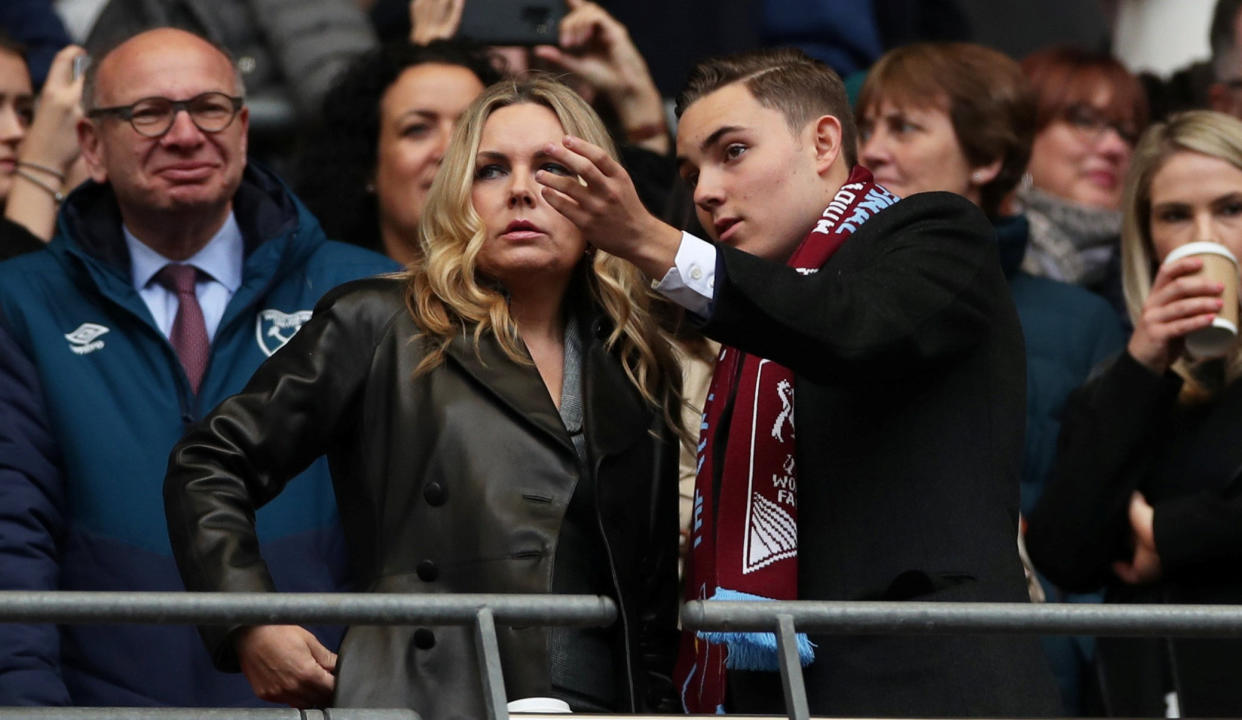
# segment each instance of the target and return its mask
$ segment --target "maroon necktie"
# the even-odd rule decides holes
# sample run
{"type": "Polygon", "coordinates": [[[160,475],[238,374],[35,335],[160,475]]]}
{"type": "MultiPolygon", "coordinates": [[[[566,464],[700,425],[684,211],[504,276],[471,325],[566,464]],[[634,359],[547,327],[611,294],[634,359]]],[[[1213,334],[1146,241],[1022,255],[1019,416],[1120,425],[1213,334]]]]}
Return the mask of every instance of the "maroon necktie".
{"type": "Polygon", "coordinates": [[[169,339],[183,366],[193,391],[197,392],[207,364],[209,344],[203,313],[196,296],[195,287],[198,269],[190,265],[169,263],[156,274],[157,281],[166,288],[176,293],[179,303],[169,339]]]}

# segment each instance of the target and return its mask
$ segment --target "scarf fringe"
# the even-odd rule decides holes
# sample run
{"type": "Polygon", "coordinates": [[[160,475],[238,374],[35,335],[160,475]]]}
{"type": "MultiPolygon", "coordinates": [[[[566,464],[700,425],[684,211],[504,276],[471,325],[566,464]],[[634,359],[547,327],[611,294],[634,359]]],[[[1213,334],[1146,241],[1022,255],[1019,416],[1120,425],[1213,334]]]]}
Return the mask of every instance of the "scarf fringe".
{"type": "MultiPolygon", "coordinates": [[[[714,631],[697,633],[700,637],[709,642],[725,645],[728,649],[726,663],[728,669],[743,670],[780,671],[779,653],[775,633],[765,632],[731,632],[714,631]]],[[[718,588],[710,600],[723,601],[765,602],[773,599],[739,591],[718,588]]],[[[804,632],[795,635],[800,664],[805,667],[814,661],[814,645],[804,632]]]]}

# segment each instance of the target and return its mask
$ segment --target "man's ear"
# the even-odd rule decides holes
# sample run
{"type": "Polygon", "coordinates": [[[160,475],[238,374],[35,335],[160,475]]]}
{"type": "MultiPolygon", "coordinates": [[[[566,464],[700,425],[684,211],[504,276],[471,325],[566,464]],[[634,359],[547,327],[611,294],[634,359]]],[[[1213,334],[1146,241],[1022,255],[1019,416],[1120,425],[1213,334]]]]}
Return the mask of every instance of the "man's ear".
{"type": "Polygon", "coordinates": [[[813,122],[811,129],[813,136],[812,140],[815,148],[817,170],[820,175],[825,175],[842,155],[842,126],[840,121],[837,117],[830,115],[823,115],[813,122]]]}
{"type": "Polygon", "coordinates": [[[80,119],[77,124],[76,129],[82,156],[84,160],[90,177],[98,183],[103,183],[107,181],[107,176],[102,157],[102,144],[99,135],[99,130],[94,123],[87,119],[80,119]]]}
{"type": "Polygon", "coordinates": [[[248,125],[249,117],[249,108],[244,106],[239,110],[239,115],[235,121],[241,123],[242,127],[241,146],[241,159],[244,164],[248,158],[248,143],[249,129],[248,125]]]}

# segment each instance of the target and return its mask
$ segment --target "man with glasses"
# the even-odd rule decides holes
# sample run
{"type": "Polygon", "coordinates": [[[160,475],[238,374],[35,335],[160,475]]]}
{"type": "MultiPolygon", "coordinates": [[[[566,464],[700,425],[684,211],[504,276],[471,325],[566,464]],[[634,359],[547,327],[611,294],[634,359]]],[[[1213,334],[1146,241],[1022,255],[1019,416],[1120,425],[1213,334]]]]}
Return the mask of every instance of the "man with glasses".
{"type": "MultiPolygon", "coordinates": [[[[278,178],[246,161],[248,114],[239,75],[226,53],[195,35],[161,28],[137,35],[103,55],[88,69],[78,138],[92,179],[65,199],[56,236],[46,250],[0,264],[0,323],[37,367],[54,435],[63,459],[63,487],[42,495],[65,500],[4,515],[31,520],[8,528],[0,518],[0,587],[8,587],[5,557],[39,557],[46,589],[150,591],[182,589],[167,540],[161,488],[169,451],[187,426],[242,387],[255,368],[294,334],[324,292],[347,280],[396,269],[379,255],[326,240],[318,225],[278,178]]],[[[233,706],[259,703],[242,676],[214,671],[238,666],[233,643],[249,636],[245,628],[205,629],[223,650],[209,658],[192,626],[100,626],[61,627],[59,648],[30,648],[43,634],[23,634],[25,645],[0,638],[0,686],[37,681],[58,689],[23,701],[101,706],[233,706]]],[[[327,468],[321,461],[258,514],[258,528],[280,590],[327,591],[347,588],[346,565],[327,468]]],[[[338,638],[329,630],[300,640],[333,649],[338,638]]],[[[307,676],[331,670],[335,656],[325,650],[307,676]]],[[[0,485],[0,498],[33,497],[34,493],[0,485]]]]}

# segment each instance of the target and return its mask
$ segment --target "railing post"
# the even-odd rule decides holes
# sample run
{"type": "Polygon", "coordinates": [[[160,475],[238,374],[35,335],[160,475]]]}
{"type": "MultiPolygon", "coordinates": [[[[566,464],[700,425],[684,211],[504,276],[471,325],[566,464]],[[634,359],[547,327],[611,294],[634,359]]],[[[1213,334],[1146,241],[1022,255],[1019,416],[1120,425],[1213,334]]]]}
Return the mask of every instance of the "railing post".
{"type": "Polygon", "coordinates": [[[786,707],[790,720],[809,720],[810,712],[797,644],[795,627],[792,615],[781,614],[777,616],[778,630],[776,639],[780,658],[780,667],[786,707]]]}
{"type": "Polygon", "coordinates": [[[477,611],[474,625],[476,650],[479,659],[486,715],[489,720],[509,720],[506,696],[493,614],[490,608],[482,607],[477,611]]]}

